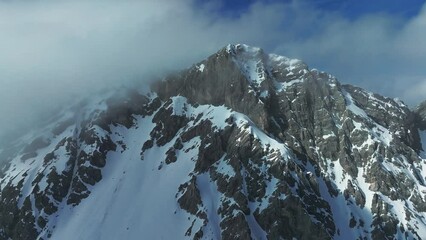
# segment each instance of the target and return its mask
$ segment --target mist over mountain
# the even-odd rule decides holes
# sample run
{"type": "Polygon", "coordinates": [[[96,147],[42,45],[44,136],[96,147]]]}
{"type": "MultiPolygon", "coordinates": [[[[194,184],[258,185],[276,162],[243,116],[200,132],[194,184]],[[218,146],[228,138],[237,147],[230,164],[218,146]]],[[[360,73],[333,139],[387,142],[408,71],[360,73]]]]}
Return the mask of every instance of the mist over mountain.
{"type": "Polygon", "coordinates": [[[211,54],[229,42],[243,42],[256,46],[262,46],[266,51],[306,60],[312,67],[330,72],[346,83],[353,84],[390,97],[399,97],[413,109],[422,101],[426,87],[424,62],[426,48],[422,41],[426,36],[424,25],[426,13],[423,2],[415,0],[396,4],[399,0],[377,1],[373,4],[363,4],[358,1],[314,1],[304,0],[282,1],[272,0],[242,1],[204,0],[114,1],[110,0],[98,1],[59,1],[39,0],[35,1],[0,1],[0,53],[0,136],[14,129],[24,132],[62,107],[107,86],[124,86],[172,71],[183,69],[211,54]],[[374,8],[370,11],[359,12],[364,8],[374,8]]]}
{"type": "Polygon", "coordinates": [[[243,44],[229,44],[210,56],[186,69],[170,74],[158,81],[131,88],[112,89],[93,94],[82,102],[66,105],[47,121],[13,140],[10,146],[0,152],[0,239],[177,239],[422,239],[426,234],[426,119],[425,102],[413,110],[400,100],[380,95],[352,85],[342,83],[333,75],[310,67],[303,61],[265,52],[259,48],[243,44]]]}

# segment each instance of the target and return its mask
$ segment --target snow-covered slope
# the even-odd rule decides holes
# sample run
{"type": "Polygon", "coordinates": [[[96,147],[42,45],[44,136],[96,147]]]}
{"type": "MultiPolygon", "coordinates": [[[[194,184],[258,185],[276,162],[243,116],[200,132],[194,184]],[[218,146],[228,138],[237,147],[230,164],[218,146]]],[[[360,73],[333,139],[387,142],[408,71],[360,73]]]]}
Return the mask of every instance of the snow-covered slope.
{"type": "Polygon", "coordinates": [[[188,69],[156,83],[147,91],[110,92],[92,98],[81,106],[68,108],[43,129],[36,129],[16,141],[0,156],[7,160],[0,176],[0,239],[224,239],[406,239],[420,239],[426,236],[426,164],[417,139],[421,139],[425,150],[425,131],[420,131],[415,114],[402,103],[349,85],[342,85],[330,74],[310,69],[302,61],[265,53],[259,48],[238,44],[227,46],[212,56],[188,69]]]}

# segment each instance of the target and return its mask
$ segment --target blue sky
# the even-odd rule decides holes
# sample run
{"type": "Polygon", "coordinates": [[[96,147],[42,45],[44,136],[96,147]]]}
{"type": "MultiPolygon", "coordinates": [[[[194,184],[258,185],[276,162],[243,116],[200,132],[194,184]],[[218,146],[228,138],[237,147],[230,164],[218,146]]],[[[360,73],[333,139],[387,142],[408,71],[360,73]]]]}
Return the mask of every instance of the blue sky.
{"type": "MultiPolygon", "coordinates": [[[[301,0],[298,2],[303,2],[304,4],[308,4],[316,8],[332,12],[337,12],[349,19],[355,19],[367,14],[387,14],[405,18],[410,18],[417,15],[425,1],[423,0],[343,0],[301,0]]],[[[269,4],[274,3],[288,3],[292,0],[265,0],[261,1],[251,0],[220,0],[222,1],[217,1],[218,11],[224,16],[238,17],[242,13],[247,11],[251,5],[257,2],[261,2],[269,4]]],[[[196,4],[204,4],[213,2],[210,0],[197,0],[196,4]]]]}
{"type": "Polygon", "coordinates": [[[307,1],[322,9],[330,11],[339,11],[342,15],[352,19],[359,17],[366,14],[379,14],[383,13],[393,15],[409,18],[417,15],[423,4],[425,0],[373,0],[375,1],[367,0],[320,0],[316,1],[315,0],[311,1],[307,1]]]}
{"type": "Polygon", "coordinates": [[[188,67],[212,54],[229,43],[243,43],[263,48],[265,51],[303,60],[311,67],[331,73],[343,83],[353,84],[383,95],[400,98],[413,107],[426,98],[426,8],[425,1],[415,0],[320,0],[316,1],[302,0],[138,0],[114,0],[0,1],[0,126],[0,137],[3,130],[31,124],[39,117],[81,96],[90,94],[106,86],[126,85],[144,81],[162,73],[188,67]]]}

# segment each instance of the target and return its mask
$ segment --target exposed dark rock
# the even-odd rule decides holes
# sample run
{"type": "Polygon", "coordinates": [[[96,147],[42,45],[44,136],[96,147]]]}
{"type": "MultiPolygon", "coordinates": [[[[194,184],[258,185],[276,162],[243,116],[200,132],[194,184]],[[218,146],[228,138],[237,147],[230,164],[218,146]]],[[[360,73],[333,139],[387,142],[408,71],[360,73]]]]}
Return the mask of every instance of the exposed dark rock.
{"type": "Polygon", "coordinates": [[[166,161],[165,159],[166,164],[169,164],[175,162],[177,160],[176,153],[176,152],[174,148],[170,148],[166,153],[167,157],[166,155],[166,161]]]}
{"type": "Polygon", "coordinates": [[[356,186],[353,185],[351,181],[348,180],[347,187],[348,188],[344,190],[344,195],[347,201],[351,195],[355,200],[357,205],[359,205],[362,209],[365,205],[366,201],[364,192],[356,186]]]}
{"type": "Polygon", "coordinates": [[[372,225],[376,226],[372,232],[372,239],[394,239],[394,235],[396,234],[399,221],[389,214],[389,209],[390,211],[391,206],[386,203],[382,201],[381,197],[379,195],[375,194],[373,198],[372,207],[373,221],[372,225]]]}
{"type": "Polygon", "coordinates": [[[326,228],[320,224],[314,224],[307,213],[304,209],[301,202],[297,197],[290,196],[283,200],[277,200],[271,203],[268,208],[260,213],[257,213],[257,219],[262,228],[267,230],[269,239],[277,239],[281,238],[290,239],[294,237],[298,239],[331,239],[331,237],[325,230],[326,228]]]}
{"type": "Polygon", "coordinates": [[[196,215],[199,210],[199,206],[203,205],[202,204],[202,203],[199,191],[196,185],[196,177],[192,177],[190,181],[181,185],[179,188],[179,193],[177,193],[182,195],[178,198],[178,202],[181,208],[185,210],[194,215],[196,215]]]}

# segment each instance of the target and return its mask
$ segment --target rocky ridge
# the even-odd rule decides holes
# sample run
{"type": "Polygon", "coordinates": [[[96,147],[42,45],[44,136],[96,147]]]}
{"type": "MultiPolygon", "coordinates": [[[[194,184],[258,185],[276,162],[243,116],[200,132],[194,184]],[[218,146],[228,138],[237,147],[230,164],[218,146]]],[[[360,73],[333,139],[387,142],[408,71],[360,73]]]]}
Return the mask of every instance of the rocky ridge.
{"type": "Polygon", "coordinates": [[[116,236],[134,238],[141,235],[165,237],[157,225],[169,228],[171,237],[198,239],[353,239],[357,238],[376,239],[420,239],[426,235],[426,184],[426,158],[424,154],[425,112],[422,104],[415,112],[399,101],[381,96],[350,85],[343,85],[330,74],[309,68],[301,61],[266,53],[258,48],[239,44],[227,46],[198,64],[154,84],[149,92],[130,91],[96,98],[75,109],[71,109],[36,134],[29,134],[1,152],[3,161],[0,182],[0,239],[65,239],[73,234],[82,239],[90,239],[94,236],[112,239],[116,236]],[[94,224],[89,228],[81,227],[87,220],[94,224]]]}

